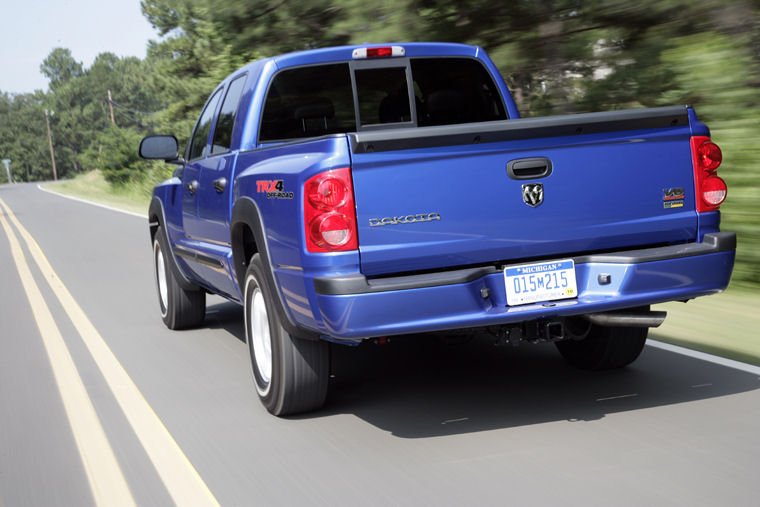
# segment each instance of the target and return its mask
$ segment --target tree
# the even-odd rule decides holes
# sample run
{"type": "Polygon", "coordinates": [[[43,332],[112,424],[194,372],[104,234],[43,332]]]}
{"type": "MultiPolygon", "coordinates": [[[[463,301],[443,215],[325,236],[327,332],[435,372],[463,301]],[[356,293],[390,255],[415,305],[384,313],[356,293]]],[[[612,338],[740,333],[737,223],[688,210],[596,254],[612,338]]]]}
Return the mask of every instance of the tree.
{"type": "Polygon", "coordinates": [[[74,59],[69,49],[59,47],[52,50],[40,66],[40,70],[49,80],[49,84],[52,91],[82,74],[82,64],[74,59]]]}
{"type": "MultiPolygon", "coordinates": [[[[0,117],[4,119],[0,123],[0,157],[12,159],[11,168],[12,176],[15,181],[29,181],[53,178],[47,141],[43,102],[44,96],[40,91],[32,94],[9,95],[5,93],[0,93],[0,117]]],[[[6,177],[4,168],[1,172],[0,181],[5,181],[6,177]]]]}
{"type": "MultiPolygon", "coordinates": [[[[51,119],[59,176],[64,177],[86,170],[98,168],[93,162],[93,157],[84,155],[94,149],[101,153],[103,144],[102,134],[112,127],[109,106],[113,106],[115,113],[114,121],[118,126],[132,128],[135,132],[149,128],[154,122],[151,112],[163,109],[164,103],[160,93],[152,85],[153,67],[151,63],[134,57],[120,58],[112,53],[100,53],[88,69],[84,69],[73,58],[68,49],[55,48],[41,66],[50,80],[50,90],[44,97],[45,108],[55,112],[51,119]],[[109,104],[108,94],[111,90],[112,103],[109,104]]],[[[124,142],[130,136],[118,136],[124,142]]]]}

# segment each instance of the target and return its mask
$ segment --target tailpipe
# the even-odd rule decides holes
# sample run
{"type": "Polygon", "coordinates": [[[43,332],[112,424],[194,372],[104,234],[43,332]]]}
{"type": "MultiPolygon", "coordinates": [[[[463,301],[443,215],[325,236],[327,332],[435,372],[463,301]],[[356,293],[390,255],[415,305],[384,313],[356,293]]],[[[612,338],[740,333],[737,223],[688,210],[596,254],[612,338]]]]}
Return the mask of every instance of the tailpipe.
{"type": "Polygon", "coordinates": [[[593,324],[602,326],[615,327],[659,327],[665,320],[667,312],[663,311],[651,311],[647,309],[632,309],[628,310],[613,311],[601,313],[589,314],[581,316],[593,324]]]}

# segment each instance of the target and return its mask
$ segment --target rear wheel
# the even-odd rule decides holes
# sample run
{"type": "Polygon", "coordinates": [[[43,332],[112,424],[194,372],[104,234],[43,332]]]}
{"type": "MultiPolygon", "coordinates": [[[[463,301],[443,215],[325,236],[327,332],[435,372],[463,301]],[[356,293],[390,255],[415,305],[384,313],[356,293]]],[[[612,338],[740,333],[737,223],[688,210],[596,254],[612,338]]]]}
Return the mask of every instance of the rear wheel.
{"type": "Polygon", "coordinates": [[[244,308],[246,340],[248,344],[254,383],[260,400],[270,413],[281,416],[314,410],[322,406],[326,397],[329,372],[329,347],[327,342],[301,339],[291,335],[281,325],[273,299],[274,295],[265,278],[263,263],[257,253],[251,260],[245,277],[244,308]]]}
{"type": "Polygon", "coordinates": [[[205,317],[205,292],[201,290],[185,290],[179,283],[169,265],[167,242],[163,228],[159,226],[154,238],[153,249],[153,257],[154,271],[161,315],[164,322],[167,327],[174,330],[185,329],[198,326],[202,323],[205,317]]]}
{"type": "Polygon", "coordinates": [[[557,348],[563,357],[572,365],[579,368],[589,370],[600,370],[620,368],[632,363],[640,354],[645,344],[649,328],[643,327],[611,327],[592,325],[587,337],[579,341],[567,340],[556,343],[557,348]]]}

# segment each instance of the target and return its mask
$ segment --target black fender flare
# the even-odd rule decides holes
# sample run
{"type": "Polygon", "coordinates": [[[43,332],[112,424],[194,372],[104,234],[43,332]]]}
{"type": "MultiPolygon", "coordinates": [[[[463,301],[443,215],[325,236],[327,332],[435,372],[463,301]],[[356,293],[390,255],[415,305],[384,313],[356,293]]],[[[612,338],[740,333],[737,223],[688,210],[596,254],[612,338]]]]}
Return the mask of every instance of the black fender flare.
{"type": "Polygon", "coordinates": [[[234,271],[242,295],[244,291],[245,276],[250,259],[255,252],[260,254],[264,267],[264,271],[269,287],[273,288],[275,294],[273,299],[279,319],[284,329],[293,336],[304,339],[319,340],[319,334],[301,327],[291,320],[290,316],[286,310],[282,295],[274,276],[273,267],[268,250],[264,225],[261,214],[254,200],[249,197],[240,197],[234,204],[231,216],[230,226],[234,271]],[[252,255],[246,255],[246,247],[243,234],[244,227],[248,227],[252,234],[255,244],[252,255]]]}
{"type": "Polygon", "coordinates": [[[168,256],[170,269],[181,287],[185,290],[190,291],[198,291],[203,289],[194,283],[183,273],[178,264],[166,231],[166,221],[163,203],[159,197],[153,196],[149,206],[149,227],[151,246],[152,247],[159,225],[163,226],[162,231],[164,235],[163,239],[168,247],[170,255],[168,256]]]}

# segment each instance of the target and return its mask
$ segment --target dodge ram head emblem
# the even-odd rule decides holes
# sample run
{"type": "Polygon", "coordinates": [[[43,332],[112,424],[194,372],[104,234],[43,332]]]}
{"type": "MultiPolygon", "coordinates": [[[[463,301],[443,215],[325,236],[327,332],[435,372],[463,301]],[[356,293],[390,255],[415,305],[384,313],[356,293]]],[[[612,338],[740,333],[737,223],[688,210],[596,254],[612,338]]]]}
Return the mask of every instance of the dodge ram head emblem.
{"type": "Polygon", "coordinates": [[[543,185],[539,183],[533,184],[526,184],[522,185],[522,194],[524,202],[531,207],[535,207],[539,205],[543,202],[543,185]]]}

